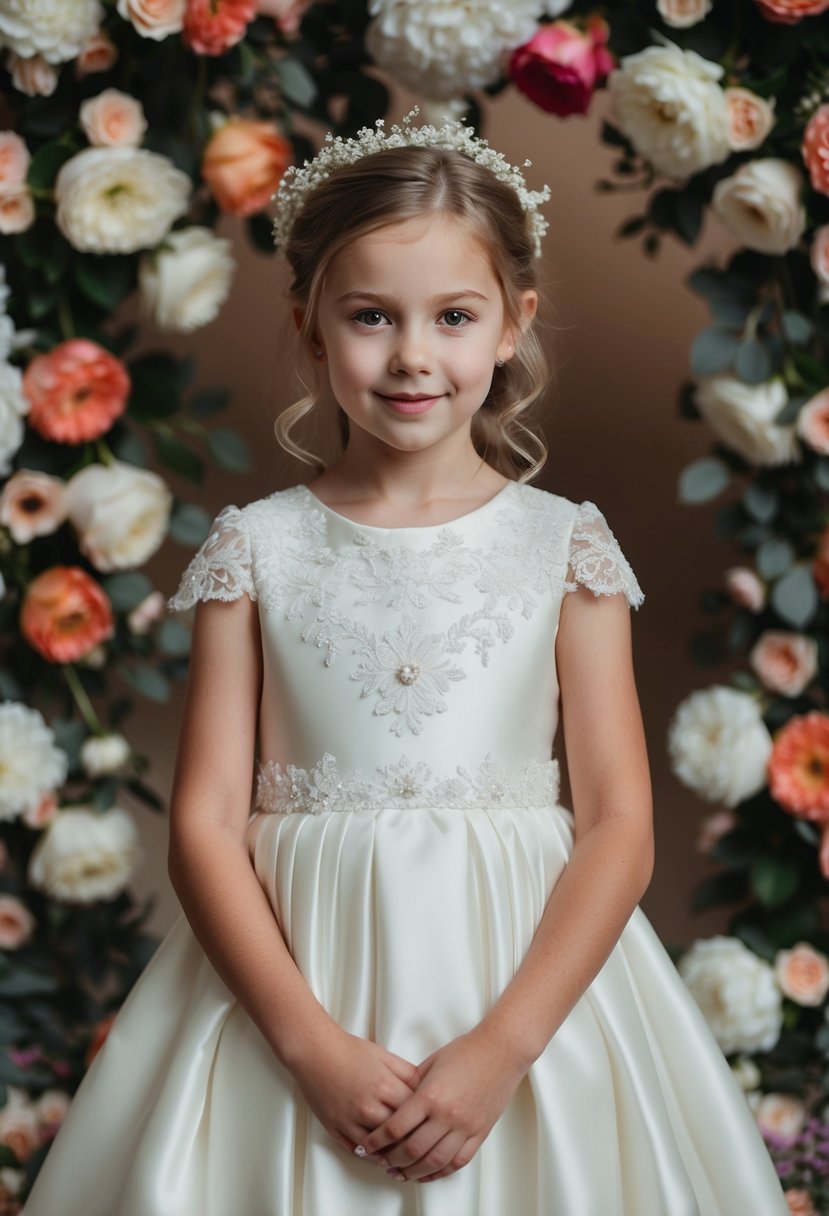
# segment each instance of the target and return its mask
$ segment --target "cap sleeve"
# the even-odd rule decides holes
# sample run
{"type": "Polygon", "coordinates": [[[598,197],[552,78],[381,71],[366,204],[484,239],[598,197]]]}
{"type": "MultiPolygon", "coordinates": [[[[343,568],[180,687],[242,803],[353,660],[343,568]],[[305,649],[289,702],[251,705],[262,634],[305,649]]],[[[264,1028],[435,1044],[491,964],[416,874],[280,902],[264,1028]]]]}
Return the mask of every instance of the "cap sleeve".
{"type": "Polygon", "coordinates": [[[225,601],[235,600],[246,592],[253,601],[257,599],[252,575],[250,539],[243,511],[235,505],[227,505],[215,516],[209,533],[182,574],[177,591],[167,601],[168,611],[184,611],[200,600],[218,599],[225,601]]]}
{"type": "Polygon", "coordinates": [[[595,503],[587,500],[578,504],[570,539],[567,571],[564,586],[565,593],[577,590],[579,584],[585,585],[596,595],[612,595],[623,591],[631,607],[638,609],[644,601],[644,595],[634,574],[604,516],[595,503]]]}

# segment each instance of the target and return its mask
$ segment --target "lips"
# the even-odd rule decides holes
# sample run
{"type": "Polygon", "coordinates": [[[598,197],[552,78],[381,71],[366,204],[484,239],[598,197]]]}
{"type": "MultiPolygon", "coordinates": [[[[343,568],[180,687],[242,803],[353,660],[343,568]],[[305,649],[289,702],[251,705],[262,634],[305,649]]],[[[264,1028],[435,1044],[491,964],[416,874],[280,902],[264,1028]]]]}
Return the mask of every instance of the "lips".
{"type": "Polygon", "coordinates": [[[439,400],[439,395],[430,397],[424,395],[402,394],[394,396],[378,394],[395,413],[402,414],[418,414],[426,412],[439,400]]]}

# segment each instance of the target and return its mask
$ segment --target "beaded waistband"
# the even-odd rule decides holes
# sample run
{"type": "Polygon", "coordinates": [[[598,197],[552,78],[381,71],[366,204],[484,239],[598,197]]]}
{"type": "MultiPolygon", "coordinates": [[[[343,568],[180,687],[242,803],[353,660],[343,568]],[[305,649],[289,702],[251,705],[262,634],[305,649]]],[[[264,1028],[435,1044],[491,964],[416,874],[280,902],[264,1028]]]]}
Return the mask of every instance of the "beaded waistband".
{"type": "Polygon", "coordinates": [[[533,759],[516,766],[506,766],[488,753],[472,774],[460,764],[452,776],[435,775],[425,762],[411,762],[407,757],[367,772],[358,768],[340,772],[336,758],[328,752],[311,768],[307,769],[271,760],[258,765],[254,809],[273,813],[342,811],[369,809],[458,809],[512,807],[548,807],[557,804],[560,786],[560,772],[558,759],[533,759]]]}

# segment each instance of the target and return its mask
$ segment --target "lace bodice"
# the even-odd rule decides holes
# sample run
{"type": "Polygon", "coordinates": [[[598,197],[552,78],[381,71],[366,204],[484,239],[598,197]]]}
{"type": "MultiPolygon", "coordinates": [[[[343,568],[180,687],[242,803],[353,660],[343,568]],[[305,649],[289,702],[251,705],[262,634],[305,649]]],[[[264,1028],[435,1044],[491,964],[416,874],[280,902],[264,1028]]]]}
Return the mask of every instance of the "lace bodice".
{"type": "Polygon", "coordinates": [[[558,719],[558,686],[553,652],[563,597],[583,584],[598,596],[622,593],[635,609],[645,600],[638,581],[598,506],[590,501],[577,503],[535,487],[511,481],[484,506],[447,524],[387,529],[358,523],[326,506],[302,484],[242,506],[226,505],[215,517],[209,535],[189,563],[168,606],[171,611],[187,610],[200,600],[233,600],[246,593],[258,606],[263,644],[264,679],[259,728],[258,804],[264,809],[293,809],[283,798],[288,771],[307,810],[325,809],[334,802],[315,798],[322,772],[337,771],[339,807],[391,798],[387,774],[402,763],[421,773],[414,802],[454,794],[463,806],[483,787],[458,775],[485,772],[487,764],[507,765],[507,798],[523,800],[551,792],[551,750],[558,719]],[[527,782],[531,762],[542,765],[527,782]]]}

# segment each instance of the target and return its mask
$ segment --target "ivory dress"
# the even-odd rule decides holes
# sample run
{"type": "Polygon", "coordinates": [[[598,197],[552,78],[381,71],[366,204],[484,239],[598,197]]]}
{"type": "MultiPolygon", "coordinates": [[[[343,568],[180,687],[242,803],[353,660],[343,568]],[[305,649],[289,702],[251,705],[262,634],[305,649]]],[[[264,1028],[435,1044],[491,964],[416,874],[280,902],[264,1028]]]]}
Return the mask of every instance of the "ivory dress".
{"type": "MultiPolygon", "coordinates": [[[[255,791],[248,833],[250,858],[297,965],[318,999],[342,1027],[416,1063],[479,1022],[516,973],[574,844],[574,815],[559,802],[559,763],[551,754],[560,708],[554,649],[562,597],[584,583],[597,595],[621,594],[637,609],[645,597],[599,507],[511,481],[483,506],[446,524],[393,528],[358,524],[326,506],[302,484],[220,512],[168,604],[172,611],[247,594],[258,603],[264,662],[255,791]]],[[[752,1114],[710,1029],[641,908],[636,907],[604,967],[520,1083],[502,1115],[467,1167],[427,1185],[391,1180],[380,1166],[349,1154],[318,1122],[292,1079],[206,958],[182,911],[126,1000],[71,1105],[24,1210],[28,1216],[788,1216],[788,1204],[752,1114]]]]}

